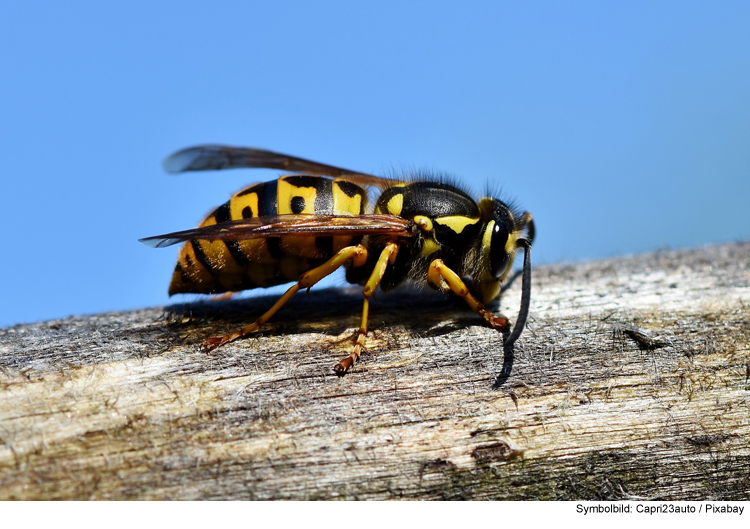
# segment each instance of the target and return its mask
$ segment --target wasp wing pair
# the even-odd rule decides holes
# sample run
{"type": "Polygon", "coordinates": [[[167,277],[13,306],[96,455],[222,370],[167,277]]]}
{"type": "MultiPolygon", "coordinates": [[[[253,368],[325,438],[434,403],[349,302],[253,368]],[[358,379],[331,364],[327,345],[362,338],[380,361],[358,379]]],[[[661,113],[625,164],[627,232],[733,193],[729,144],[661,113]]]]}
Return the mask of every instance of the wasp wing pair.
{"type": "MultiPolygon", "coordinates": [[[[154,248],[163,248],[195,239],[228,241],[272,237],[295,234],[313,237],[335,235],[392,235],[396,237],[408,237],[413,235],[413,223],[393,215],[364,215],[355,216],[347,215],[272,215],[247,219],[238,219],[199,228],[138,239],[143,243],[154,248]]],[[[358,172],[266,150],[222,145],[202,145],[181,150],[166,158],[162,164],[167,173],[179,173],[190,171],[251,168],[264,169],[280,169],[293,173],[345,177],[350,182],[382,189],[396,182],[390,179],[358,172]]]]}

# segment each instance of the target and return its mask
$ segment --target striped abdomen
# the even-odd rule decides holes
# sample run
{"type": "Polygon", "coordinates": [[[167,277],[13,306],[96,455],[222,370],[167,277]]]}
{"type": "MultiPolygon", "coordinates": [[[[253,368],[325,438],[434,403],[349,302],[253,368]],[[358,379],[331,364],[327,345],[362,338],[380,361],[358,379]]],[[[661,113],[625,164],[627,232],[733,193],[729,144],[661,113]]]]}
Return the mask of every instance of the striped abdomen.
{"type": "MultiPolygon", "coordinates": [[[[213,241],[197,240],[189,241],[182,247],[169,289],[169,294],[186,293],[217,293],[267,287],[297,280],[302,273],[323,263],[341,248],[357,242],[351,236],[319,237],[305,237],[285,236],[272,238],[237,241],[213,241]]],[[[237,193],[227,202],[216,209],[201,223],[201,227],[236,219],[287,214],[344,214],[359,215],[365,212],[367,194],[362,188],[345,180],[316,176],[286,176],[275,181],[254,185],[237,193]]]]}

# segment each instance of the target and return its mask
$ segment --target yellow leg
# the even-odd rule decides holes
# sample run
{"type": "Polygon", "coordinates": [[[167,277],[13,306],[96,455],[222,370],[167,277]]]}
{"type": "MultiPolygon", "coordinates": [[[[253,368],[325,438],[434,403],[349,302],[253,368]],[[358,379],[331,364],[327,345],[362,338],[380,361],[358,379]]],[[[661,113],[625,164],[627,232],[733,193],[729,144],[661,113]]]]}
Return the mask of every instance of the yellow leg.
{"type": "Polygon", "coordinates": [[[428,272],[428,281],[437,287],[441,290],[446,290],[446,285],[455,294],[459,296],[468,304],[471,309],[477,313],[493,328],[502,332],[508,331],[510,327],[510,323],[508,319],[504,317],[498,317],[486,309],[469,291],[465,284],[455,272],[445,265],[441,259],[434,259],[430,265],[428,272]]]}
{"type": "Polygon", "coordinates": [[[369,311],[369,300],[379,286],[388,265],[394,264],[398,251],[398,246],[394,243],[388,243],[382,251],[374,268],[363,290],[364,300],[361,322],[354,348],[351,354],[339,362],[334,369],[337,374],[341,375],[345,374],[360,356],[364,349],[367,331],[369,311]]]}
{"type": "Polygon", "coordinates": [[[309,288],[322,279],[335,271],[351,258],[354,267],[362,266],[366,262],[367,250],[361,245],[344,248],[323,264],[302,274],[298,282],[286,291],[273,306],[253,323],[239,330],[224,336],[203,340],[202,349],[207,352],[233,341],[244,337],[258,329],[263,325],[292,297],[301,289],[309,288]]]}

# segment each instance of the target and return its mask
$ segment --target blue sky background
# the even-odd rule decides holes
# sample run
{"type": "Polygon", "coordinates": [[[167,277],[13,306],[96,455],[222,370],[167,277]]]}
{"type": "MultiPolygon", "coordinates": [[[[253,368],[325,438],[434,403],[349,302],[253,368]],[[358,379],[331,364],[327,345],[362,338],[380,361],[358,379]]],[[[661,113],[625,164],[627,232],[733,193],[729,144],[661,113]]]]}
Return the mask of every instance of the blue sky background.
{"type": "Polygon", "coordinates": [[[534,214],[538,229],[534,263],[554,263],[750,239],[750,2],[581,2],[194,2],[5,2],[0,10],[0,150],[3,162],[0,213],[5,232],[2,245],[0,326],[79,314],[163,304],[178,248],[155,250],[138,243],[137,238],[195,226],[209,210],[249,183],[274,178],[276,171],[235,171],[167,176],[159,162],[174,150],[203,142],[258,146],[369,172],[415,167],[452,172],[480,194],[490,182],[534,214]]]}

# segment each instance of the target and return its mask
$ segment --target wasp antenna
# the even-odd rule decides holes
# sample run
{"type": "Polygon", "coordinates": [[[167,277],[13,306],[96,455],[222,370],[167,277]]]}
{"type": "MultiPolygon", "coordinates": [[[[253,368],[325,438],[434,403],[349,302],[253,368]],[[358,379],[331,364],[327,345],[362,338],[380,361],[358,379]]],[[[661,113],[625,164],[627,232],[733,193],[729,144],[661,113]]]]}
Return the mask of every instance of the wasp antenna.
{"type": "Polygon", "coordinates": [[[527,211],[523,213],[520,219],[521,228],[525,227],[527,232],[526,238],[529,244],[533,244],[535,236],[535,227],[533,219],[531,214],[527,211]]]}
{"type": "Polygon", "coordinates": [[[526,322],[530,305],[531,285],[531,266],[530,255],[531,243],[525,239],[519,239],[516,243],[517,248],[524,249],[524,256],[521,305],[518,317],[514,328],[511,334],[504,343],[504,347],[511,347],[523,332],[526,322]]]}

